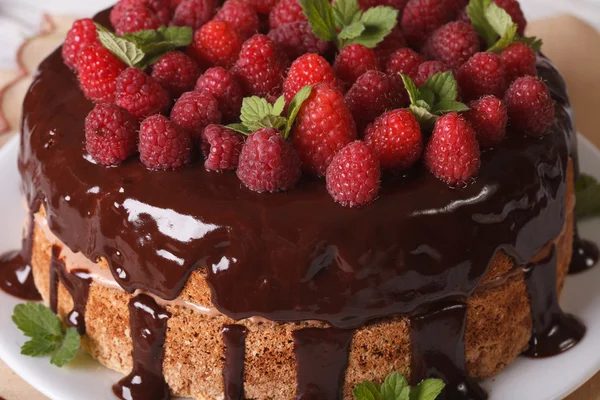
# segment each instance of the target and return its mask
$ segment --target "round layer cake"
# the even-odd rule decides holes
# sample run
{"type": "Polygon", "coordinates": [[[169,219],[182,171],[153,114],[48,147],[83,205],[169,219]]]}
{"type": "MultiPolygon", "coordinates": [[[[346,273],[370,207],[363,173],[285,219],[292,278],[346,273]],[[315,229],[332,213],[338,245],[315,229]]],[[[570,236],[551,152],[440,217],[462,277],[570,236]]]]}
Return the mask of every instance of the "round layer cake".
{"type": "Polygon", "coordinates": [[[538,73],[546,82],[556,103],[556,119],[547,133],[540,138],[509,131],[502,143],[481,153],[481,166],[476,177],[462,188],[450,188],[420,164],[403,174],[384,177],[377,200],[362,208],[345,208],[332,201],[322,179],[305,175],[292,191],[264,194],[253,192],[240,183],[235,174],[208,172],[199,161],[174,171],[150,171],[134,156],[113,169],[100,165],[85,150],[84,120],[94,106],[79,89],[77,77],[63,62],[59,48],[42,63],[25,100],[19,166],[23,180],[23,191],[31,212],[32,264],[35,283],[41,294],[65,322],[82,332],[84,348],[104,365],[130,375],[114,387],[121,398],[167,398],[170,394],[201,399],[319,399],[352,398],[352,388],[362,380],[381,382],[391,372],[398,371],[415,383],[430,377],[444,378],[448,399],[486,398],[476,380],[496,374],[523,352],[535,357],[559,352],[563,343],[576,343],[584,331],[577,321],[561,312],[556,302],[571,260],[574,232],[575,135],[564,81],[546,58],[538,56],[538,73]]]}

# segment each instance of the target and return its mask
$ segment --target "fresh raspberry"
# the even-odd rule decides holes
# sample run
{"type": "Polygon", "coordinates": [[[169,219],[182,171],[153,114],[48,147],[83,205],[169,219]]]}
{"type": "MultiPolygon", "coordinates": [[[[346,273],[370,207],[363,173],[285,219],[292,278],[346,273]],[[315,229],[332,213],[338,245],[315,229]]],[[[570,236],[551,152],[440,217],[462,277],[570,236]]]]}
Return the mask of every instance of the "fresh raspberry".
{"type": "Polygon", "coordinates": [[[245,2],[255,9],[258,13],[265,14],[269,14],[271,10],[275,7],[279,0],[244,0],[245,2]]]}
{"type": "Polygon", "coordinates": [[[336,153],[357,137],[355,123],[351,113],[345,104],[343,94],[339,91],[327,84],[319,84],[314,86],[308,99],[304,102],[296,119],[296,125],[293,132],[293,143],[299,154],[304,171],[314,175],[323,176],[336,153]]]}
{"type": "Polygon", "coordinates": [[[364,10],[374,7],[379,6],[388,6],[399,10],[401,15],[408,1],[409,0],[358,0],[360,7],[364,10]]]}
{"type": "Polygon", "coordinates": [[[413,79],[417,76],[419,67],[423,60],[420,55],[410,48],[401,48],[391,55],[386,66],[386,72],[398,79],[401,78],[397,75],[400,73],[407,75],[413,79]]]}
{"type": "Polygon", "coordinates": [[[441,116],[437,121],[432,135],[425,149],[424,158],[425,163],[431,173],[439,179],[451,186],[465,185],[478,172],[480,165],[480,151],[475,132],[462,116],[454,112],[441,116]]]}
{"type": "Polygon", "coordinates": [[[158,114],[148,117],[141,123],[138,148],[139,148],[141,162],[149,169],[156,170],[170,170],[177,169],[187,164],[191,161],[192,151],[192,143],[188,134],[178,129],[176,125],[163,115],[158,114]]]}
{"type": "Polygon", "coordinates": [[[202,138],[202,133],[209,124],[221,124],[222,116],[219,110],[218,102],[213,96],[206,92],[201,92],[191,91],[183,94],[176,102],[171,112],[170,117],[173,123],[181,130],[189,134],[195,140],[200,141],[202,138]]]}
{"type": "Polygon", "coordinates": [[[493,0],[498,6],[504,9],[511,17],[514,23],[518,24],[518,32],[520,35],[524,35],[527,25],[527,21],[522,10],[518,1],[516,0],[493,0]]]}
{"type": "Polygon", "coordinates": [[[233,27],[228,22],[214,21],[210,21],[204,25],[194,33],[194,38],[190,50],[200,64],[205,67],[218,66],[229,68],[234,64],[239,54],[242,47],[242,40],[233,27]]]}
{"type": "Polygon", "coordinates": [[[451,17],[451,19],[457,19],[461,12],[466,9],[467,4],[468,6],[469,0],[443,0],[444,5],[448,11],[451,17]]]}
{"type": "Polygon", "coordinates": [[[177,7],[181,4],[183,0],[170,0],[169,3],[169,9],[173,15],[177,7]]]}
{"type": "Polygon", "coordinates": [[[428,79],[434,76],[439,73],[444,72],[450,71],[450,69],[442,63],[438,61],[426,61],[419,66],[417,75],[414,81],[417,86],[418,87],[422,86],[428,79]]]}
{"type": "Polygon", "coordinates": [[[243,46],[233,71],[238,78],[243,90],[246,95],[254,95],[262,97],[270,96],[277,96],[281,93],[284,76],[287,65],[287,59],[274,42],[266,36],[261,34],[256,34],[245,42],[243,46]]]}
{"type": "Polygon", "coordinates": [[[284,94],[287,104],[291,101],[299,90],[308,85],[315,85],[319,83],[326,83],[334,87],[338,87],[338,82],[335,74],[329,63],[322,57],[316,54],[306,54],[297,59],[292,63],[287,76],[284,82],[284,94]]]}
{"type": "Polygon", "coordinates": [[[444,0],[409,0],[402,15],[401,22],[401,27],[406,39],[411,46],[415,48],[420,48],[434,31],[452,19],[452,9],[447,7],[444,0]]]}
{"type": "Polygon", "coordinates": [[[494,96],[488,95],[469,104],[470,110],[463,114],[464,118],[468,121],[475,131],[481,148],[486,148],[493,147],[501,142],[504,138],[506,134],[506,128],[508,120],[508,116],[506,107],[502,100],[494,96]]]}
{"type": "Polygon", "coordinates": [[[375,51],[359,44],[351,44],[341,49],[336,58],[333,67],[336,75],[350,85],[354,83],[361,75],[370,70],[378,70],[378,62],[375,51]]]}
{"type": "Polygon", "coordinates": [[[156,15],[161,25],[169,25],[171,14],[168,3],[164,0],[121,0],[112,8],[110,15],[110,21],[114,28],[117,26],[127,10],[133,7],[141,5],[146,7],[156,15]]]}
{"type": "Polygon", "coordinates": [[[114,27],[117,35],[122,35],[126,33],[134,33],[143,30],[151,30],[159,28],[162,24],[154,12],[144,5],[136,5],[124,10],[123,15],[114,27]]]}
{"type": "Polygon", "coordinates": [[[514,81],[507,91],[505,98],[507,107],[510,125],[517,130],[530,136],[538,137],[546,134],[554,122],[555,112],[555,106],[547,86],[544,82],[537,78],[532,76],[525,76],[514,81]]]}
{"type": "Polygon", "coordinates": [[[85,127],[86,149],[95,161],[105,165],[115,165],[121,163],[137,151],[137,124],[133,117],[124,109],[116,105],[109,103],[97,104],[85,119],[85,127]]]}
{"type": "Polygon", "coordinates": [[[95,43],[82,49],[79,55],[77,63],[78,69],[78,75],[80,86],[85,96],[89,99],[97,103],[104,102],[114,102],[116,90],[116,80],[119,75],[127,66],[99,43],[95,43]]]}
{"type": "Polygon", "coordinates": [[[216,10],[216,5],[214,0],[183,0],[179,6],[177,7],[173,16],[172,24],[176,26],[188,26],[194,29],[198,29],[212,18],[216,10]]]}
{"type": "Polygon", "coordinates": [[[397,81],[383,72],[371,70],[367,72],[357,79],[345,96],[345,102],[352,114],[356,123],[359,134],[362,134],[366,127],[385,111],[406,106],[408,103],[407,91],[399,89],[397,81]]]}
{"type": "Polygon", "coordinates": [[[276,43],[282,51],[284,51],[292,61],[307,53],[315,53],[321,55],[326,54],[330,48],[330,43],[322,40],[315,36],[309,23],[305,21],[298,21],[285,24],[269,31],[268,37],[276,43]]]}
{"type": "Polygon", "coordinates": [[[307,20],[303,12],[303,10],[298,0],[280,0],[271,11],[269,15],[269,24],[271,29],[274,29],[288,23],[307,20]]]}
{"type": "Polygon", "coordinates": [[[193,89],[200,74],[200,71],[196,63],[188,56],[182,52],[174,51],[168,53],[161,57],[159,61],[153,66],[151,75],[161,86],[169,91],[172,97],[176,98],[185,92],[193,89]]]}
{"type": "Polygon", "coordinates": [[[67,35],[62,48],[62,56],[65,63],[69,68],[76,70],[77,68],[77,61],[79,54],[83,48],[95,43],[99,43],[97,36],[96,28],[92,19],[87,18],[75,21],[72,26],[67,35]]]}
{"type": "Polygon", "coordinates": [[[221,171],[228,170],[232,170],[237,168],[240,154],[244,143],[243,137],[234,131],[220,125],[211,124],[204,131],[202,139],[202,146],[204,155],[206,159],[204,165],[207,170],[221,171]]]}
{"type": "Polygon", "coordinates": [[[121,73],[117,79],[116,90],[116,104],[128,110],[135,118],[142,119],[154,114],[166,112],[171,104],[170,96],[166,90],[156,82],[153,78],[137,68],[127,68],[121,73]]]}
{"type": "Polygon", "coordinates": [[[408,169],[418,161],[423,151],[423,139],[419,123],[411,112],[407,109],[399,109],[387,112],[380,116],[366,129],[364,141],[370,147],[381,163],[381,168],[390,170],[401,171],[408,169]]]}
{"type": "Polygon", "coordinates": [[[538,74],[536,65],[537,61],[536,55],[532,49],[523,43],[517,42],[511,45],[500,53],[500,58],[505,69],[509,82],[511,82],[520,77],[528,75],[537,76],[538,74]]]}
{"type": "Polygon", "coordinates": [[[301,175],[300,160],[296,151],[290,142],[286,141],[276,129],[270,128],[265,128],[251,134],[243,146],[239,159],[239,163],[237,171],[237,176],[250,190],[258,192],[272,192],[283,191],[293,188],[299,180],[301,175]]]}
{"type": "Polygon", "coordinates": [[[232,73],[220,67],[215,67],[207,70],[197,81],[195,90],[199,92],[206,92],[213,96],[218,102],[219,108],[224,122],[232,122],[239,121],[240,112],[243,99],[243,95],[241,87],[232,73]]]}
{"type": "Polygon", "coordinates": [[[425,53],[428,58],[440,61],[453,69],[457,68],[463,64],[476,53],[480,51],[480,40],[478,34],[470,23],[459,21],[455,21],[447,24],[435,31],[428,41],[425,47],[425,53]]]}
{"type": "Polygon", "coordinates": [[[381,66],[385,66],[391,54],[392,54],[399,49],[406,46],[406,42],[403,35],[397,25],[392,30],[374,49],[378,59],[381,66]]]}
{"type": "Polygon", "coordinates": [[[240,0],[228,0],[223,4],[222,8],[218,11],[213,20],[227,22],[237,31],[240,36],[246,39],[258,32],[259,28],[259,17],[252,7],[240,0]]]}
{"type": "Polygon", "coordinates": [[[494,95],[497,97],[502,98],[506,90],[507,84],[506,73],[499,56],[493,53],[487,52],[481,52],[476,54],[472,57],[457,70],[456,77],[463,94],[466,100],[473,100],[488,94],[494,95]]]}
{"type": "Polygon", "coordinates": [[[360,207],[368,204],[377,198],[380,187],[380,179],[381,174],[379,162],[369,147],[364,143],[360,141],[356,141],[349,144],[336,154],[326,172],[326,183],[327,189],[334,201],[346,207],[360,207]]]}

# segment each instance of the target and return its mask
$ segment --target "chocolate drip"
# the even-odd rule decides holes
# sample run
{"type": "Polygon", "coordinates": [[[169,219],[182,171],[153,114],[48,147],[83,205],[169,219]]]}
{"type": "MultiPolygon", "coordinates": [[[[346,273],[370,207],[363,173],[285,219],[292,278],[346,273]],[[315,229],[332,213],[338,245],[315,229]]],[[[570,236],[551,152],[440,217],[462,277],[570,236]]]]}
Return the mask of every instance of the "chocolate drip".
{"type": "Polygon", "coordinates": [[[245,349],[245,340],[247,333],[246,327],[239,325],[227,325],[222,329],[222,334],[225,346],[225,357],[223,373],[225,400],[240,400],[244,398],[244,389],[243,385],[244,379],[245,349]]]}
{"type": "Polygon", "coordinates": [[[531,313],[533,322],[532,337],[529,345],[529,349],[524,352],[526,356],[536,358],[552,356],[563,352],[573,347],[582,339],[586,331],[585,326],[575,317],[562,311],[558,303],[557,286],[557,257],[554,245],[550,254],[543,260],[537,263],[528,265],[525,271],[525,280],[530,301],[531,313]]]}
{"type": "Polygon", "coordinates": [[[349,354],[349,348],[353,335],[352,331],[333,328],[322,329],[318,328],[306,328],[297,330],[292,333],[297,364],[297,387],[296,400],[328,400],[341,399],[345,375],[349,354]]]}
{"type": "Polygon", "coordinates": [[[62,283],[72,297],[74,306],[67,316],[66,321],[67,325],[76,328],[81,336],[86,332],[85,321],[85,311],[90,287],[92,280],[87,270],[83,269],[75,269],[69,272],[63,262],[60,258],[61,248],[56,245],[52,247],[52,255],[50,267],[50,306],[53,312],[57,313],[58,297],[58,283],[62,283]]]}
{"type": "Polygon", "coordinates": [[[140,294],[132,298],[129,302],[129,309],[132,341],[133,345],[133,369],[131,373],[113,386],[113,391],[121,400],[166,400],[170,398],[170,391],[163,375],[164,348],[167,329],[167,322],[171,314],[158,305],[152,297],[144,294],[140,294]]]}
{"type": "Polygon", "coordinates": [[[424,379],[431,378],[438,378],[443,380],[447,385],[440,399],[455,400],[482,400],[487,399],[487,393],[466,373],[464,335],[466,324],[466,315],[467,307],[463,304],[452,304],[410,318],[410,334],[412,347],[411,368],[412,373],[411,378],[412,384],[417,384],[424,379]]]}
{"type": "Polygon", "coordinates": [[[575,232],[573,244],[573,253],[569,271],[570,274],[577,274],[588,270],[594,266],[599,261],[600,252],[596,244],[588,240],[582,239],[579,234],[577,227],[575,227],[575,232]]]}

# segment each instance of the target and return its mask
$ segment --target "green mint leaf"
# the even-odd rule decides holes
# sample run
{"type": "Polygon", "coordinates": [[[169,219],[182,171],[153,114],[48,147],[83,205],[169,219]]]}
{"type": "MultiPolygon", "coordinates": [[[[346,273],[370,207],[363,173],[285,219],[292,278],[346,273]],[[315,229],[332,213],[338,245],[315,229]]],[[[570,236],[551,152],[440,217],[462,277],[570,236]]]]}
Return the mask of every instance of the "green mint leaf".
{"type": "Polygon", "coordinates": [[[157,30],[163,37],[163,41],[169,42],[178,47],[185,47],[192,43],[193,37],[193,31],[191,27],[185,26],[172,26],[168,27],[162,26],[157,30]]]}
{"type": "Polygon", "coordinates": [[[357,22],[360,18],[361,13],[361,9],[359,5],[357,0],[337,0],[332,4],[336,28],[342,30],[344,27],[349,26],[357,22]]]}
{"type": "Polygon", "coordinates": [[[412,79],[407,75],[400,73],[402,80],[410,98],[411,104],[416,104],[417,100],[421,100],[421,95],[419,90],[412,79]]]}
{"type": "Polygon", "coordinates": [[[489,22],[486,16],[486,11],[492,2],[492,0],[470,0],[470,1],[467,7],[467,14],[469,15],[472,24],[474,28],[486,42],[488,47],[493,46],[497,40],[499,36],[489,22]]]}
{"type": "Polygon", "coordinates": [[[248,135],[252,133],[246,126],[240,123],[233,123],[226,126],[226,127],[232,130],[242,134],[244,135],[248,135]]]}
{"type": "Polygon", "coordinates": [[[292,100],[288,108],[288,114],[286,128],[283,136],[287,139],[288,138],[296,118],[300,110],[303,103],[307,100],[310,95],[312,91],[312,86],[306,86],[299,90],[292,100]]]}
{"type": "Polygon", "coordinates": [[[50,360],[51,364],[61,367],[63,366],[73,359],[77,353],[80,346],[80,336],[75,328],[69,327],[66,331],[62,342],[56,352],[52,355],[50,360]]]}
{"type": "Polygon", "coordinates": [[[254,122],[246,126],[253,132],[265,128],[274,128],[278,130],[286,125],[286,118],[281,116],[271,115],[266,115],[262,120],[254,122]]]}
{"type": "Polygon", "coordinates": [[[409,109],[416,118],[419,123],[424,130],[428,131],[432,130],[436,121],[438,117],[434,114],[428,109],[424,107],[418,105],[410,104],[409,109]]]}
{"type": "Polygon", "coordinates": [[[384,382],[381,387],[381,400],[409,400],[410,390],[410,386],[407,380],[402,375],[397,372],[394,372],[387,376],[384,382]]]}
{"type": "Polygon", "coordinates": [[[470,108],[465,104],[455,100],[443,100],[437,103],[436,103],[432,111],[434,114],[439,115],[446,113],[455,112],[464,112],[469,110],[470,108]]]}
{"type": "Polygon", "coordinates": [[[418,385],[411,390],[410,396],[410,400],[435,400],[441,393],[445,386],[444,382],[439,379],[428,379],[423,381],[418,385]]]}
{"type": "Polygon", "coordinates": [[[339,32],[338,36],[338,40],[349,40],[354,39],[360,36],[365,30],[365,25],[360,21],[358,21],[346,26],[339,32]]]}
{"type": "Polygon", "coordinates": [[[515,41],[520,42],[525,44],[529,47],[535,52],[539,52],[540,51],[543,44],[542,40],[536,37],[522,37],[518,35],[517,35],[515,39],[515,41]]]}
{"type": "Polygon", "coordinates": [[[273,105],[273,107],[272,114],[277,116],[281,115],[285,107],[285,99],[283,95],[276,100],[276,101],[273,105]]]}
{"type": "Polygon", "coordinates": [[[145,54],[144,59],[138,63],[137,67],[143,69],[155,63],[165,54],[178,48],[188,46],[191,42],[193,38],[193,30],[189,27],[166,27],[162,26],[157,30],[144,30],[139,32],[126,34],[122,37],[132,42],[145,54]]]}
{"type": "Polygon", "coordinates": [[[485,16],[487,20],[490,25],[494,30],[498,36],[502,37],[506,35],[512,28],[512,27],[516,25],[513,21],[510,15],[506,10],[491,2],[485,10],[485,16]]]}
{"type": "Polygon", "coordinates": [[[328,0],[298,0],[301,6],[304,14],[307,18],[312,28],[313,33],[322,40],[327,41],[334,41],[336,38],[336,25],[334,19],[333,10],[328,0]]]}
{"type": "Polygon", "coordinates": [[[63,334],[60,321],[58,318],[50,309],[39,303],[29,302],[23,304],[18,304],[14,309],[12,320],[25,336],[33,338],[41,337],[50,339],[62,337],[63,334]]]}
{"type": "Polygon", "coordinates": [[[363,24],[365,28],[359,36],[350,40],[348,44],[357,43],[369,48],[373,48],[387,36],[398,23],[398,10],[391,7],[383,6],[379,6],[370,8],[362,14],[360,20],[363,24]]]}
{"type": "Polygon", "coordinates": [[[127,65],[130,67],[135,67],[144,59],[145,55],[143,51],[134,43],[116,35],[97,23],[96,25],[98,38],[102,45],[127,65]]]}
{"type": "Polygon", "coordinates": [[[595,178],[589,175],[581,173],[575,184],[576,202],[575,211],[577,219],[585,219],[600,216],[600,182],[595,178]]]}
{"type": "Polygon", "coordinates": [[[352,391],[353,395],[356,400],[381,400],[381,395],[378,386],[373,383],[368,381],[363,382],[358,384],[352,391]]]}
{"type": "Polygon", "coordinates": [[[439,101],[450,100],[456,100],[458,92],[458,84],[451,71],[439,73],[430,78],[425,82],[424,86],[432,91],[435,95],[439,101]]]}
{"type": "Polygon", "coordinates": [[[431,110],[432,106],[435,102],[436,96],[435,98],[435,93],[430,89],[426,87],[421,87],[420,89],[419,87],[420,96],[421,100],[419,100],[414,104],[423,107],[429,110],[431,110]]]}
{"type": "Polygon", "coordinates": [[[262,120],[269,115],[272,115],[273,111],[273,106],[265,99],[261,98],[257,96],[251,96],[243,99],[240,118],[242,123],[248,127],[248,124],[255,123],[262,120]]]}
{"type": "Polygon", "coordinates": [[[28,356],[35,357],[52,354],[56,349],[58,345],[56,341],[51,338],[41,336],[39,337],[35,337],[24,343],[21,349],[21,354],[28,356]]]}
{"type": "Polygon", "coordinates": [[[491,47],[487,50],[490,52],[498,53],[507,48],[514,42],[517,32],[518,26],[514,23],[497,42],[491,47]]]}

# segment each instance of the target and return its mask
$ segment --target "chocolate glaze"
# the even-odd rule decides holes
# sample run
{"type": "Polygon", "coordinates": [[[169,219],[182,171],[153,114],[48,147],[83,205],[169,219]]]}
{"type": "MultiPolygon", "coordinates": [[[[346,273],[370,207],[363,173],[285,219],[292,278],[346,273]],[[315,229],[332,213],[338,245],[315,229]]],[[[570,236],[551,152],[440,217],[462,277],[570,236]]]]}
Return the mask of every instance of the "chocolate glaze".
{"type": "Polygon", "coordinates": [[[170,396],[169,388],[162,374],[164,354],[164,347],[167,328],[167,322],[171,314],[158,305],[152,297],[144,294],[140,294],[132,298],[129,303],[131,334],[133,345],[133,369],[131,373],[113,386],[113,391],[121,400],[168,400],[170,396]]]}
{"type": "Polygon", "coordinates": [[[525,271],[525,280],[530,302],[533,325],[532,334],[528,350],[524,351],[524,355],[535,358],[553,356],[570,349],[582,339],[586,331],[585,326],[575,317],[562,311],[558,303],[557,284],[557,257],[554,245],[549,255],[540,262],[529,264],[525,271]]]}
{"type": "Polygon", "coordinates": [[[349,354],[349,348],[353,335],[352,331],[333,328],[322,329],[318,328],[306,328],[297,330],[292,333],[294,341],[294,349],[296,357],[297,379],[297,387],[296,400],[328,400],[341,399],[344,380],[349,354]]]}
{"type": "Polygon", "coordinates": [[[244,398],[244,388],[243,384],[244,380],[245,348],[245,340],[247,333],[246,327],[239,325],[225,325],[222,331],[222,334],[225,346],[225,358],[223,372],[224,390],[225,400],[240,400],[244,398]]]}
{"type": "Polygon", "coordinates": [[[66,325],[75,327],[81,336],[86,332],[85,321],[85,311],[90,287],[92,280],[87,270],[83,269],[75,269],[71,272],[67,271],[66,266],[60,258],[61,247],[56,245],[52,247],[52,255],[50,267],[50,304],[52,311],[57,312],[58,298],[58,290],[59,282],[62,283],[72,297],[74,306],[72,311],[67,316],[66,321],[66,325]]]}
{"type": "Polygon", "coordinates": [[[426,313],[411,317],[409,322],[412,349],[411,366],[411,382],[414,386],[425,379],[432,378],[442,379],[447,384],[440,399],[455,400],[487,400],[487,394],[474,379],[469,378],[466,372],[465,359],[464,333],[466,324],[466,305],[457,303],[444,306],[426,313]]]}
{"type": "Polygon", "coordinates": [[[593,267],[598,261],[600,256],[600,252],[596,244],[588,240],[582,239],[579,235],[577,227],[576,226],[573,245],[573,253],[569,271],[570,274],[575,274],[586,271],[593,267]]]}

